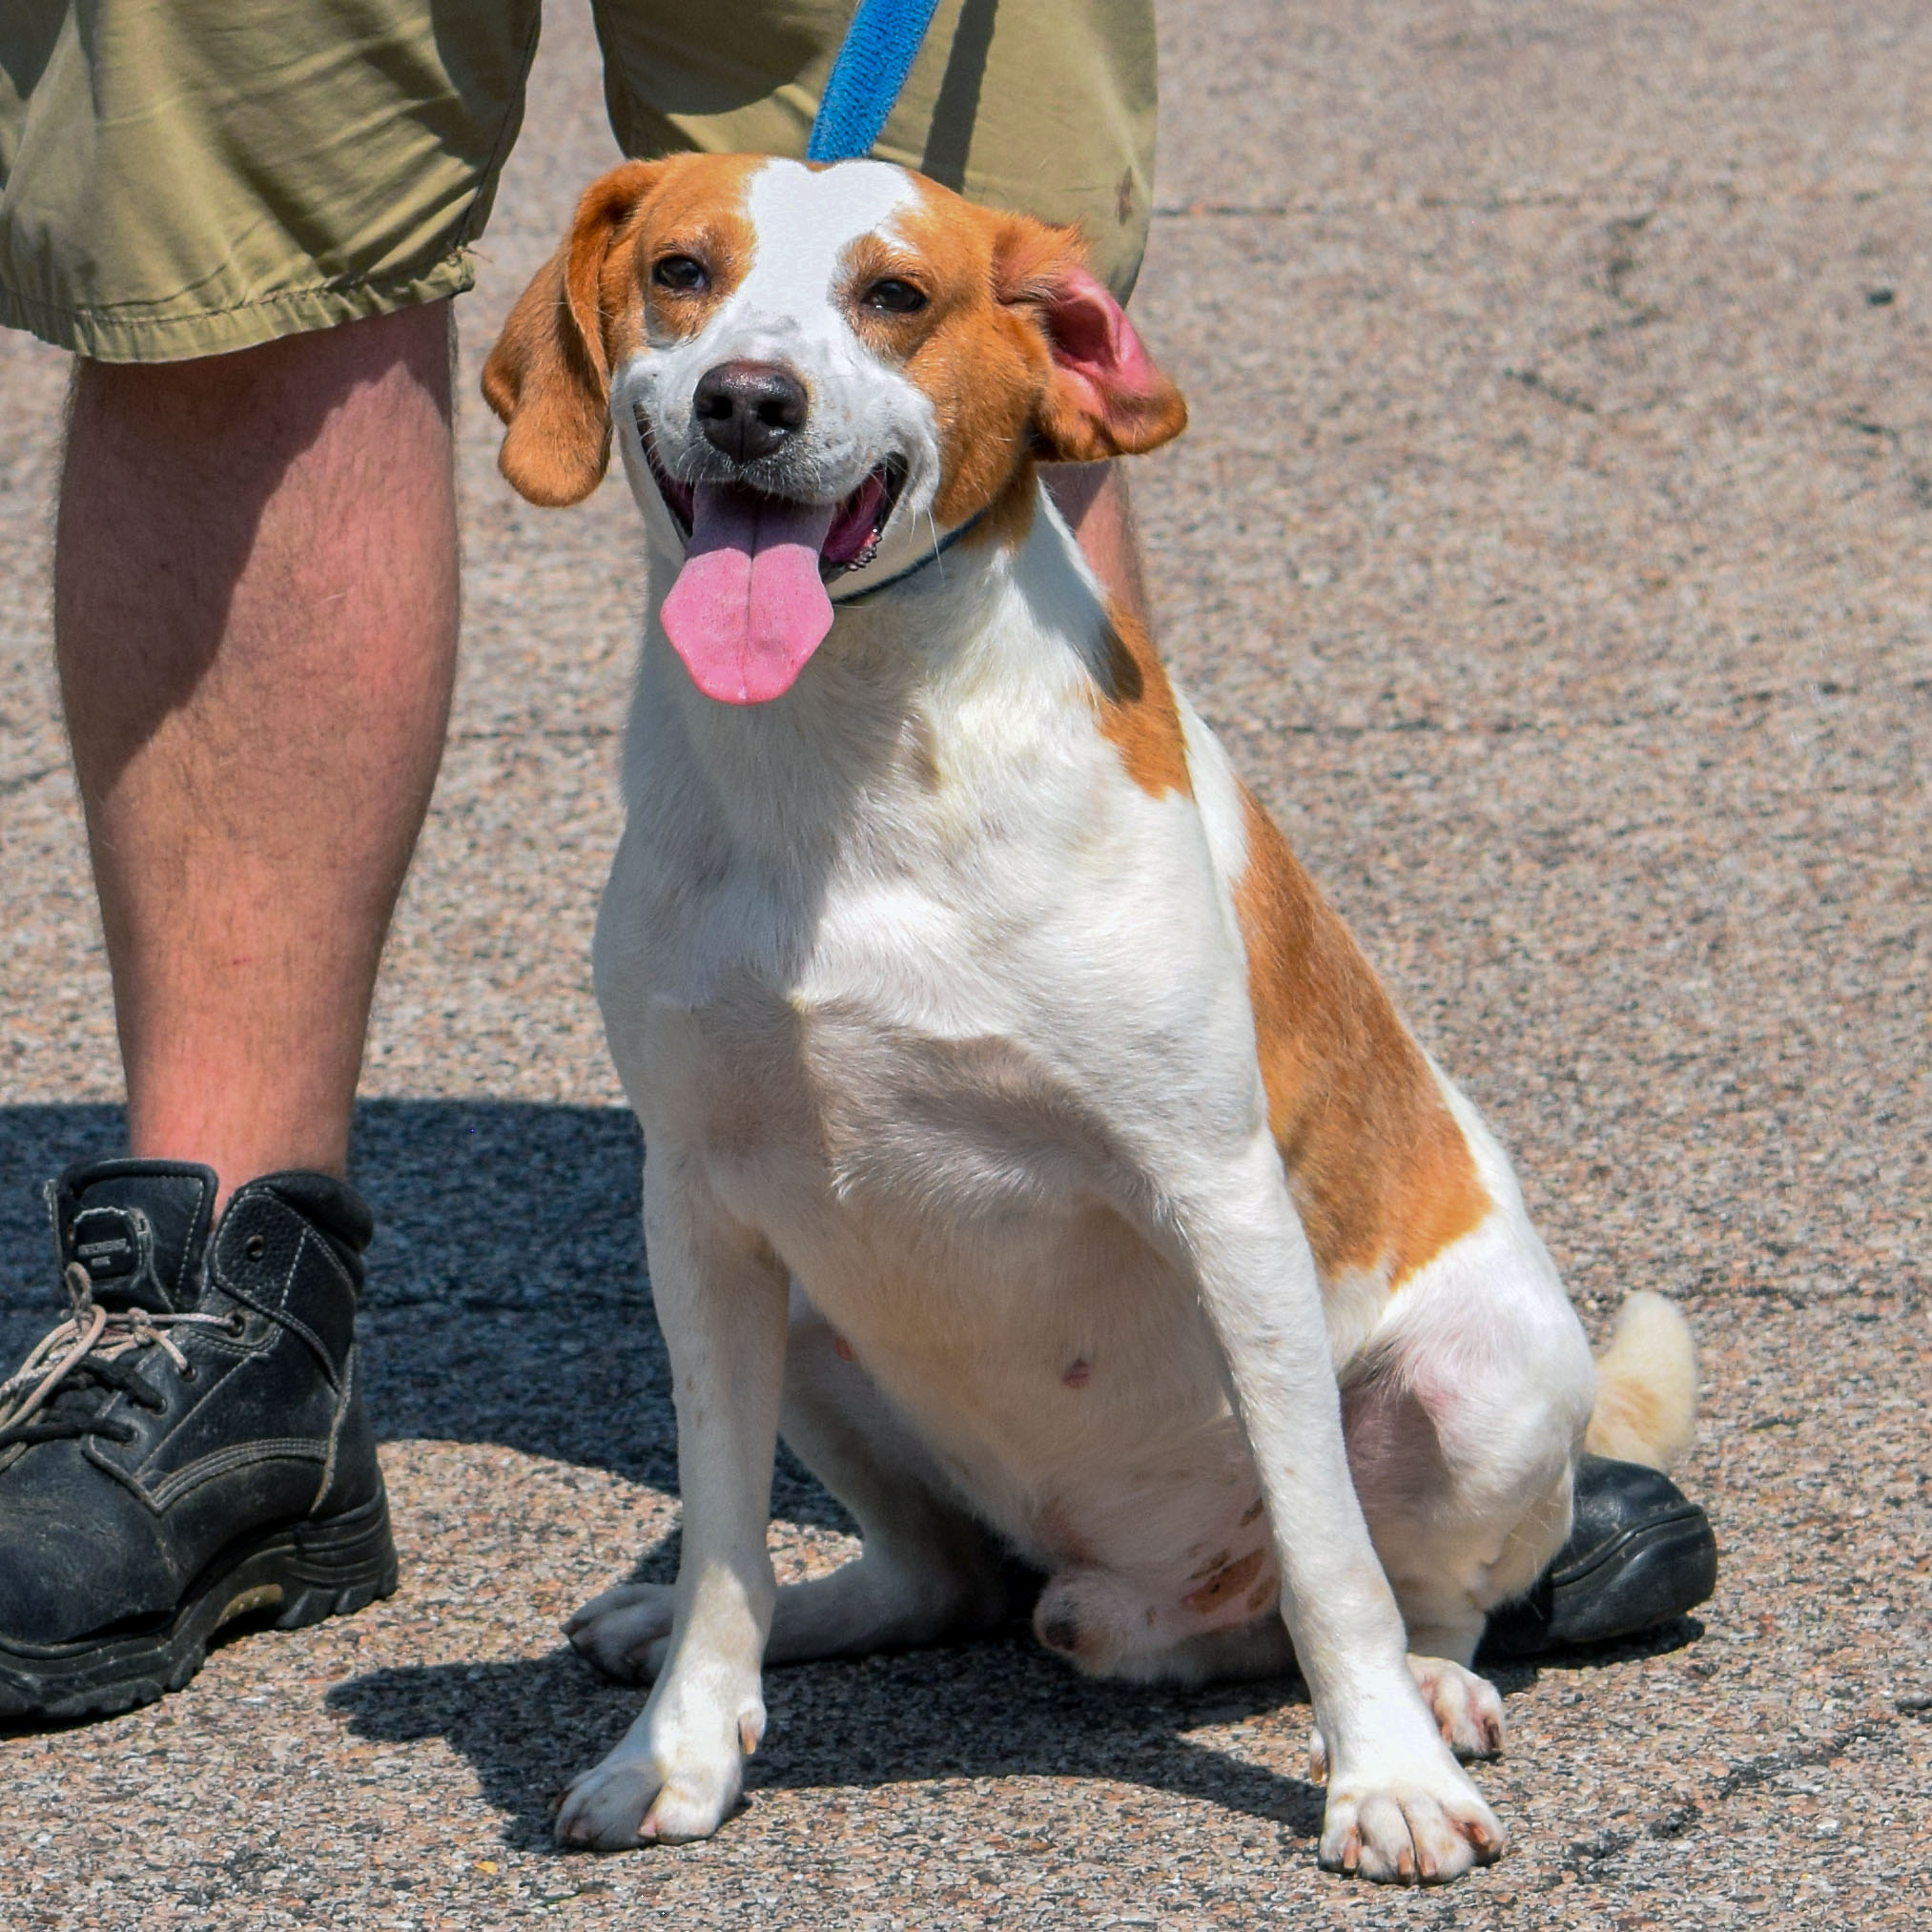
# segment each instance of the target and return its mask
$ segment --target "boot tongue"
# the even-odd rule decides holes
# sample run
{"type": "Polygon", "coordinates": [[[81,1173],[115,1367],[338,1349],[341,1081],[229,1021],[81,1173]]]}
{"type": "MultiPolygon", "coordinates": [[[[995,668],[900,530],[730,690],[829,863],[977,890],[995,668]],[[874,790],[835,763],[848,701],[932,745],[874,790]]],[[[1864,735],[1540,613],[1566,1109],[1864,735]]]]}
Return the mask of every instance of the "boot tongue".
{"type": "Polygon", "coordinates": [[[200,1292],[200,1265],[216,1182],[211,1170],[187,1163],[127,1161],[103,1162],[67,1173],[50,1193],[61,1266],[77,1262],[87,1270],[95,1303],[112,1312],[138,1306],[154,1313],[177,1312],[193,1306],[200,1292]]]}
{"type": "Polygon", "coordinates": [[[832,625],[833,609],[820,575],[820,553],[838,505],[803,504],[764,496],[735,485],[700,483],[694,490],[691,537],[685,565],[662,607],[663,627],[702,693],[733,705],[764,703],[787,691],[832,625]]]}

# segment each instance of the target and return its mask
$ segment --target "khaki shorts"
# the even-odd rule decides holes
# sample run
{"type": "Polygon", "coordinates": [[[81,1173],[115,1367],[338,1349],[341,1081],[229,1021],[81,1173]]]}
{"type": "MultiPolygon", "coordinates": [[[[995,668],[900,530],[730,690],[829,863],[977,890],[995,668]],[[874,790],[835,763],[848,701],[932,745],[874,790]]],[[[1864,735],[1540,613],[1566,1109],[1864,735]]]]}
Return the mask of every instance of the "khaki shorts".
{"type": "MultiPolygon", "coordinates": [[[[0,0],[0,321],[105,361],[167,360],[210,355],[459,293],[473,283],[468,250],[483,231],[502,165],[518,132],[540,18],[534,0],[0,0]]],[[[1155,115],[1153,0],[944,0],[876,151],[987,202],[1084,226],[1098,270],[1124,298],[1138,270],[1150,215],[1155,115]]],[[[625,152],[641,157],[677,149],[799,154],[854,0],[594,0],[612,126],[625,152]]]]}

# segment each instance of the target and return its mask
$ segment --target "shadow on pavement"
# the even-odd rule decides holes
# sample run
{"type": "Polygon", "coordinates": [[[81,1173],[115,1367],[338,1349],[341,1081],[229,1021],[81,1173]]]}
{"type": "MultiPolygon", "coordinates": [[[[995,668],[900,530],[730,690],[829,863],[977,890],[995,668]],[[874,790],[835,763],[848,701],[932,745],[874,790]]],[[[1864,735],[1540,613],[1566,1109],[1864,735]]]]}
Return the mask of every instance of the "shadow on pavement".
{"type": "MultiPolygon", "coordinates": [[[[365,1350],[368,1398],[379,1437],[491,1444],[615,1473],[675,1493],[675,1435],[668,1364],[651,1308],[640,1230],[642,1143],[634,1118],[626,1108],[430,1100],[364,1101],[357,1110],[352,1176],[378,1216],[360,1326],[365,1350]]],[[[10,1368],[65,1310],[54,1278],[40,1184],[70,1163],[124,1150],[122,1109],[102,1103],[0,1106],[0,1357],[10,1368]]],[[[780,1455],[773,1512],[790,1521],[847,1530],[850,1519],[789,1455],[780,1455]]]]}
{"type": "Polygon", "coordinates": [[[1624,1639],[1548,1651],[1531,1659],[1519,1659],[1479,1651],[1474,1667],[1492,1680],[1506,1696],[1534,1686],[1545,1672],[1565,1673],[1592,1670],[1660,1656],[1689,1647],[1705,1636],[1707,1626],[1699,1616],[1685,1614],[1624,1639]]]}
{"type": "MultiPolygon", "coordinates": [[[[851,1789],[937,1779],[1029,1777],[1114,1780],[1202,1799],[1276,1823],[1296,1838],[1313,1839],[1321,1819],[1322,1791],[1185,1737],[1191,1726],[1243,1721],[1305,1697],[1294,1680],[1214,1686],[1194,1693],[1091,1682],[1017,1635],[974,1645],[773,1670],[764,1677],[770,1720],[765,1743],[748,1769],[748,1800],[755,1806],[760,1789],[851,1789]]],[[[569,1779],[612,1748],[643,1705],[644,1689],[606,1683],[571,1652],[562,1650],[536,1660],[382,1670],[336,1685],[326,1697],[359,1737],[391,1744],[441,1737],[471,1764],[485,1800],[504,1815],[504,1841],[524,1850],[549,1846],[554,1808],[569,1779]]]]}
{"type": "MultiPolygon", "coordinates": [[[[642,1147],[634,1118],[623,1108],[428,1100],[366,1101],[357,1108],[352,1178],[369,1199],[379,1219],[364,1305],[377,1312],[428,1306],[444,1311],[553,1311],[595,1305],[647,1308],[639,1222],[642,1147]]],[[[125,1151],[121,1108],[101,1104],[0,1106],[0,1313],[45,1309],[54,1297],[40,1184],[72,1161],[125,1151]]]]}
{"type": "MultiPolygon", "coordinates": [[[[376,1100],[358,1108],[354,1177],[379,1216],[362,1314],[370,1404],[380,1436],[493,1444],[613,1472],[675,1492],[675,1442],[668,1366],[649,1303],[640,1231],[641,1144],[633,1117],[618,1108],[437,1100],[376,1100]]],[[[844,1788],[976,1775],[1105,1778],[1210,1799],[1311,1837],[1320,1819],[1320,1792],[1185,1738],[1188,1726],[1257,1716],[1296,1695],[1292,1684],[1224,1686],[1191,1694],[1086,1682],[1025,1638],[778,1671],[766,1679],[771,1730],[750,1771],[751,1788],[844,1788]]],[[[603,1681],[572,1652],[533,1660],[384,1669],[334,1687],[327,1699],[363,1737],[400,1742],[440,1736],[470,1761],[512,1844],[547,1846],[552,1800],[627,1730],[645,1694],[603,1681]]],[[[38,1184],[72,1161],[121,1150],[120,1109],[80,1104],[0,1107],[0,1354],[22,1355],[54,1316],[56,1296],[38,1184]]],[[[840,1508],[789,1457],[780,1455],[773,1514],[797,1522],[850,1529],[840,1508]]],[[[675,1530],[640,1559],[634,1574],[670,1581],[678,1560],[675,1530]]]]}

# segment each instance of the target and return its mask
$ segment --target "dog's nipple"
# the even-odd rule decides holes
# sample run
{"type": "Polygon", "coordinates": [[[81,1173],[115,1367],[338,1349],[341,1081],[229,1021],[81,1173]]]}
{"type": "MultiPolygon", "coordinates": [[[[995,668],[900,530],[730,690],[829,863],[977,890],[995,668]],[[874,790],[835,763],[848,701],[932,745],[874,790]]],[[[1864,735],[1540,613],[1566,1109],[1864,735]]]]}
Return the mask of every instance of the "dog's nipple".
{"type": "Polygon", "coordinates": [[[841,1359],[848,1362],[853,1362],[855,1358],[852,1346],[842,1335],[834,1334],[832,1346],[834,1353],[841,1359]]]}
{"type": "Polygon", "coordinates": [[[1084,1387],[1090,1380],[1092,1371],[1089,1364],[1083,1358],[1078,1360],[1065,1370],[1061,1378],[1064,1386],[1073,1388],[1084,1387]]]}

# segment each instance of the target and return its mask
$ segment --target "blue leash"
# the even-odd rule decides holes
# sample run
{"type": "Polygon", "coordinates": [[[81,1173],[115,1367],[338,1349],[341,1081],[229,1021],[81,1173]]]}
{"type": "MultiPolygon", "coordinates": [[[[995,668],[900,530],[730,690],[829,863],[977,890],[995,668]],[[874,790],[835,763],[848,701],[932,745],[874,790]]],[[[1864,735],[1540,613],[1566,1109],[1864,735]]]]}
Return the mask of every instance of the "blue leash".
{"type": "Polygon", "coordinates": [[[807,152],[809,161],[827,162],[864,157],[869,154],[897,99],[937,6],[937,0],[860,0],[827,82],[807,152]]]}
{"type": "MultiPolygon", "coordinates": [[[[937,0],[860,0],[829,76],[810,139],[806,159],[822,163],[868,156],[901,92],[937,6],[937,0]]],[[[925,569],[979,522],[978,514],[949,533],[917,561],[890,578],[834,601],[838,609],[863,603],[925,569]]]]}

